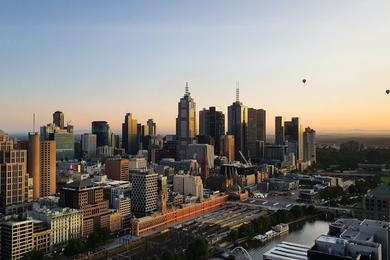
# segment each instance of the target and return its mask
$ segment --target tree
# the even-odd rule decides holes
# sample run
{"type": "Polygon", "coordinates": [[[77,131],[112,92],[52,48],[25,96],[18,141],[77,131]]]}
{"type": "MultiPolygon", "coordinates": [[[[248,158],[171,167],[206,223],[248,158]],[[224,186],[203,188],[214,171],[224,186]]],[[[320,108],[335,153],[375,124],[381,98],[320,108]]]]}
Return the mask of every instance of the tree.
{"type": "Polygon", "coordinates": [[[43,252],[39,251],[34,249],[35,250],[33,250],[24,257],[22,258],[25,260],[40,260],[44,259],[44,255],[43,252]]]}
{"type": "Polygon", "coordinates": [[[160,260],[175,260],[175,255],[170,251],[164,251],[160,257],[160,260]]]}
{"type": "Polygon", "coordinates": [[[64,252],[66,256],[69,256],[76,255],[80,253],[85,252],[87,249],[85,242],[81,239],[73,239],[71,240],[70,240],[64,252]]]}
{"type": "Polygon", "coordinates": [[[297,205],[295,205],[290,209],[292,210],[290,210],[292,214],[295,219],[301,218],[304,214],[304,210],[301,206],[297,205]]]}

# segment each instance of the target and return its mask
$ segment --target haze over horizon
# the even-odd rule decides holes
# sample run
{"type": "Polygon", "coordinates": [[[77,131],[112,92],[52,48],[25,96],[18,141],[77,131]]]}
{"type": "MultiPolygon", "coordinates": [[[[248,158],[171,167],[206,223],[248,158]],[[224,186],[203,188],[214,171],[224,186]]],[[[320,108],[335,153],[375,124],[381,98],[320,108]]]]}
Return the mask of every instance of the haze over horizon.
{"type": "Polygon", "coordinates": [[[385,95],[385,90],[390,88],[390,1],[287,1],[201,1],[186,3],[175,1],[168,3],[155,2],[152,9],[147,3],[87,1],[69,3],[65,1],[41,1],[37,2],[5,1],[0,2],[0,129],[10,133],[22,133],[32,130],[32,112],[37,114],[36,127],[52,122],[52,112],[59,110],[65,112],[65,121],[72,121],[76,132],[90,129],[91,120],[107,120],[115,132],[119,132],[126,112],[131,112],[137,120],[145,123],[148,118],[156,119],[158,133],[174,133],[178,102],[184,93],[185,82],[189,80],[191,95],[197,104],[197,110],[211,106],[220,106],[226,112],[227,108],[235,99],[235,81],[240,80],[240,100],[249,107],[262,108],[267,111],[267,132],[273,133],[275,115],[283,115],[288,119],[293,116],[302,117],[303,127],[310,126],[320,133],[390,133],[390,95],[385,95]],[[302,84],[301,79],[306,78],[308,83],[302,84]]]}

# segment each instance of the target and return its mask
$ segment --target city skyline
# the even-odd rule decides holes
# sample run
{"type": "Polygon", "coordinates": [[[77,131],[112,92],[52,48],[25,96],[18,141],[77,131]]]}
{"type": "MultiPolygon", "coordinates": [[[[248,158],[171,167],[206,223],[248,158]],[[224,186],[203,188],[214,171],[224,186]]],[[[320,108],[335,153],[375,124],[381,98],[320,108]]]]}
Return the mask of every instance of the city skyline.
{"type": "Polygon", "coordinates": [[[238,4],[231,1],[202,2],[185,5],[176,2],[166,5],[156,3],[154,9],[142,4],[108,4],[93,2],[73,3],[70,8],[63,1],[54,5],[44,1],[37,4],[4,2],[0,12],[1,49],[0,78],[1,95],[0,102],[10,113],[0,113],[1,128],[10,133],[25,133],[32,130],[32,113],[36,112],[36,127],[49,123],[53,112],[59,110],[65,113],[66,121],[71,121],[76,133],[89,132],[91,121],[106,120],[115,133],[120,133],[123,117],[128,111],[139,121],[144,123],[152,117],[158,125],[158,133],[174,133],[177,101],[183,94],[186,80],[190,82],[190,92],[197,105],[197,113],[204,108],[218,105],[227,116],[227,108],[235,99],[235,81],[240,80],[241,100],[246,106],[267,110],[267,134],[273,134],[275,116],[282,115],[286,118],[300,117],[304,126],[310,126],[319,133],[344,132],[387,133],[390,129],[390,121],[384,120],[388,115],[388,97],[384,92],[390,85],[387,75],[390,65],[389,34],[390,22],[388,1],[369,3],[362,1],[330,1],[314,3],[310,1],[268,3],[263,1],[238,4]],[[302,78],[308,79],[306,84],[301,83],[302,78]]]}

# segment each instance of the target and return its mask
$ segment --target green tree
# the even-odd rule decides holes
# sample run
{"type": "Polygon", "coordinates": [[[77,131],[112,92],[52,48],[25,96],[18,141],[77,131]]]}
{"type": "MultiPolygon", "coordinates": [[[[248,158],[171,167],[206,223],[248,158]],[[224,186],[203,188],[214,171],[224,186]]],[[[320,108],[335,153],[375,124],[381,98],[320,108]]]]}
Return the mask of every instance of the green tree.
{"type": "Polygon", "coordinates": [[[72,239],[74,240],[70,240],[64,252],[66,256],[71,256],[76,255],[80,253],[85,252],[87,249],[85,242],[81,239],[72,239]]]}
{"type": "Polygon", "coordinates": [[[292,214],[295,219],[301,218],[304,214],[304,210],[301,206],[297,205],[295,205],[290,209],[292,210],[290,210],[292,214]]]}

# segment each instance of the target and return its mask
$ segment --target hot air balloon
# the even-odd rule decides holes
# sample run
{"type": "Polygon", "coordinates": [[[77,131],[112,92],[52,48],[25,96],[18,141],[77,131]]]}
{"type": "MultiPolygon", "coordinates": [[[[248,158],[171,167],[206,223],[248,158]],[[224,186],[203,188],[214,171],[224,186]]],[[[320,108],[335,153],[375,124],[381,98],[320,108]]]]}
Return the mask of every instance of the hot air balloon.
{"type": "Polygon", "coordinates": [[[389,94],[390,94],[390,90],[386,90],[386,93],[389,94]]]}
{"type": "Polygon", "coordinates": [[[302,81],[304,85],[306,83],[306,79],[304,79],[302,81]]]}

